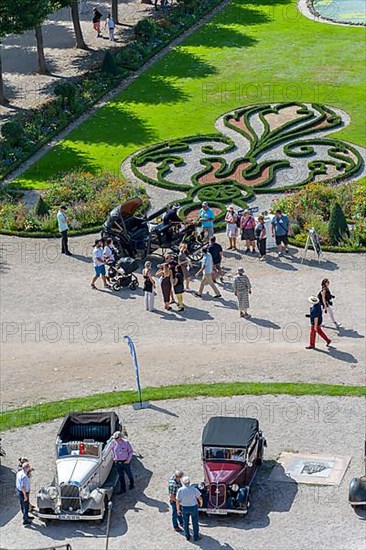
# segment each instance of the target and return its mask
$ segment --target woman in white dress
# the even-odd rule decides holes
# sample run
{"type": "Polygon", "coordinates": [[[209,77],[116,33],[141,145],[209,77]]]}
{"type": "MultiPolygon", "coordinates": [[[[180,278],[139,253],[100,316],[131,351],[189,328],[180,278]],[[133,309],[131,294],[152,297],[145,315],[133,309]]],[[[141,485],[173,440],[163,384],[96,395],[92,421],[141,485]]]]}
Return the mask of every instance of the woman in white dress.
{"type": "Polygon", "coordinates": [[[225,221],[227,225],[226,233],[228,237],[229,241],[229,245],[228,250],[237,250],[236,245],[237,236],[238,232],[237,221],[237,215],[232,205],[227,208],[227,212],[225,217],[225,221]]]}

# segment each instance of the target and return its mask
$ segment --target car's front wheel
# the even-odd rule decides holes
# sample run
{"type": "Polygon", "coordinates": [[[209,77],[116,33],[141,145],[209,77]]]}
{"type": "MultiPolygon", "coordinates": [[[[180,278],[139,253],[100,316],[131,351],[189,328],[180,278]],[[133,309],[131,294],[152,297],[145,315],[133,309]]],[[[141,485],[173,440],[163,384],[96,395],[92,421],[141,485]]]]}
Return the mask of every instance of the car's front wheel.
{"type": "Polygon", "coordinates": [[[102,524],[105,520],[107,516],[108,509],[108,505],[109,501],[107,494],[104,499],[104,507],[103,514],[102,518],[98,520],[98,523],[102,524]]]}

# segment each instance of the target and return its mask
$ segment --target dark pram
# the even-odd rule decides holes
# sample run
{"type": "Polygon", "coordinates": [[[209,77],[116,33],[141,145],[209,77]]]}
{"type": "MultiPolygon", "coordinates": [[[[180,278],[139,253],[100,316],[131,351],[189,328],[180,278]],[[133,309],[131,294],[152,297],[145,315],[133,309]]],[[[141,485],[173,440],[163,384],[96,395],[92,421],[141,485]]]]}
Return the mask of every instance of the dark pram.
{"type": "Polygon", "coordinates": [[[130,257],[123,257],[113,263],[108,269],[108,274],[109,280],[112,285],[113,290],[118,291],[122,289],[128,287],[132,290],[135,290],[139,285],[138,280],[136,276],[133,272],[137,270],[139,264],[137,260],[130,257]]]}

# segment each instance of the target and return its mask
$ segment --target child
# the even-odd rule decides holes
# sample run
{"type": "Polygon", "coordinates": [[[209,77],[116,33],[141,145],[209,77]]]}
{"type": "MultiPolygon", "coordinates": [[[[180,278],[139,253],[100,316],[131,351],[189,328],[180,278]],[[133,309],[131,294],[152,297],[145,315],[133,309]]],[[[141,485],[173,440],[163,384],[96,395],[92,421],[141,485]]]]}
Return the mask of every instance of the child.
{"type": "Polygon", "coordinates": [[[105,24],[106,29],[108,29],[110,42],[111,41],[114,42],[115,40],[114,36],[115,28],[115,24],[113,19],[110,14],[108,12],[105,24]]]}
{"type": "Polygon", "coordinates": [[[255,228],[255,234],[257,242],[257,246],[259,251],[260,256],[259,260],[261,261],[265,261],[266,257],[266,229],[264,221],[264,216],[260,215],[258,218],[258,222],[255,228]]]}

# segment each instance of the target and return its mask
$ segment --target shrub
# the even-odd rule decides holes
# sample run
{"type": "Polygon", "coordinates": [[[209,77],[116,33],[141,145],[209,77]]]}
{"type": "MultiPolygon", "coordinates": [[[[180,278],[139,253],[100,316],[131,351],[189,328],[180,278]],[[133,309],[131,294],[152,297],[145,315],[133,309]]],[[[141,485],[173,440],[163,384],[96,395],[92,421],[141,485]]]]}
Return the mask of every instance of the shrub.
{"type": "Polygon", "coordinates": [[[110,74],[116,76],[118,73],[118,68],[114,57],[110,51],[106,51],[103,60],[101,67],[101,72],[103,73],[110,74]]]}
{"type": "Polygon", "coordinates": [[[64,82],[56,85],[54,89],[55,95],[61,98],[61,107],[64,109],[67,104],[72,110],[75,105],[76,98],[77,92],[77,87],[75,83],[69,82],[64,82]]]}
{"type": "Polygon", "coordinates": [[[140,43],[136,41],[133,41],[125,47],[120,50],[116,55],[116,59],[117,63],[123,67],[134,70],[141,66],[144,58],[144,53],[140,43]]]}
{"type": "Polygon", "coordinates": [[[28,141],[23,126],[19,121],[15,120],[7,122],[2,126],[1,130],[1,134],[11,147],[22,146],[28,141]]]}
{"type": "Polygon", "coordinates": [[[148,42],[152,42],[156,36],[158,31],[158,27],[154,20],[145,18],[141,20],[136,24],[135,29],[135,34],[136,38],[146,43],[148,42]]]}
{"type": "Polygon", "coordinates": [[[41,217],[45,216],[49,214],[49,209],[47,205],[43,199],[42,196],[39,196],[34,211],[37,216],[41,217]]]}
{"type": "Polygon", "coordinates": [[[329,240],[332,245],[336,245],[340,243],[344,238],[350,234],[346,219],[342,209],[340,205],[336,202],[333,207],[331,211],[328,228],[329,234],[329,240]]]}

